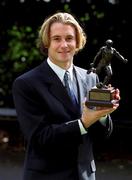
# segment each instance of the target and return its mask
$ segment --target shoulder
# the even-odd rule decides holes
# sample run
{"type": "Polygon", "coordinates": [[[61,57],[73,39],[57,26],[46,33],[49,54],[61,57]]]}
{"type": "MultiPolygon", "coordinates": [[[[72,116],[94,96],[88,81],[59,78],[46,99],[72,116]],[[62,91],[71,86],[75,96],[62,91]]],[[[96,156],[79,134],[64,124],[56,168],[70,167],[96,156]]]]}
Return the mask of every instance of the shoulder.
{"type": "Polygon", "coordinates": [[[90,72],[92,73],[87,73],[88,71],[86,69],[78,67],[79,66],[75,66],[75,69],[77,73],[80,77],[82,79],[86,81],[86,82],[90,82],[90,83],[95,85],[98,81],[99,81],[98,76],[96,73],[90,72]]]}
{"type": "Polygon", "coordinates": [[[74,66],[77,73],[78,72],[80,74],[84,75],[85,74],[86,75],[87,74],[87,70],[83,68],[76,66],[74,66]]]}
{"type": "Polygon", "coordinates": [[[44,67],[45,62],[42,62],[42,63],[35,67],[25,72],[17,77],[16,80],[23,80],[21,79],[26,80],[30,80],[28,79],[34,80],[39,76],[43,73],[41,72],[44,72],[46,70],[42,67],[44,67]]]}
{"type": "Polygon", "coordinates": [[[16,86],[14,87],[18,86],[20,87],[25,86],[29,87],[29,86],[33,87],[38,81],[39,80],[43,77],[44,70],[43,69],[43,63],[41,63],[41,64],[37,66],[26,72],[25,72],[14,79],[13,86],[16,86]]]}
{"type": "Polygon", "coordinates": [[[102,46],[100,49],[100,51],[104,51],[107,47],[106,46],[102,46]]]}
{"type": "Polygon", "coordinates": [[[84,75],[89,78],[96,78],[97,76],[97,74],[92,72],[90,73],[87,72],[89,71],[83,68],[81,68],[77,66],[75,66],[76,71],[83,77],[84,77],[84,75]]]}

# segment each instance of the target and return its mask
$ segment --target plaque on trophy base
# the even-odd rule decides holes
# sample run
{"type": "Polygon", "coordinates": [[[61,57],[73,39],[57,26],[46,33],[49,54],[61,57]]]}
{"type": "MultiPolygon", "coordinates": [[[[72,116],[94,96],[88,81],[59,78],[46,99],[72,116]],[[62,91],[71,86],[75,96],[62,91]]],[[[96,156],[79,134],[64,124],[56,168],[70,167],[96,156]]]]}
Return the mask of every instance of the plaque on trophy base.
{"type": "Polygon", "coordinates": [[[98,88],[94,88],[90,90],[88,96],[90,97],[87,97],[86,105],[89,107],[93,106],[97,107],[95,106],[106,107],[113,107],[113,104],[117,102],[117,100],[113,98],[116,96],[114,96],[115,94],[115,89],[113,88],[107,88],[109,89],[105,88],[100,89],[98,88]]]}

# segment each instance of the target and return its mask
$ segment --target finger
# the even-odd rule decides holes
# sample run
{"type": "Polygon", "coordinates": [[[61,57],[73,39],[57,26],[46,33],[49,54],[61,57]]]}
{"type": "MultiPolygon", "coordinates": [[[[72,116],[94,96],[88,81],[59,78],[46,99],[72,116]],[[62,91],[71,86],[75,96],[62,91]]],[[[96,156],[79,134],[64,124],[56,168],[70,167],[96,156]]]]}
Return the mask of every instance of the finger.
{"type": "Polygon", "coordinates": [[[115,92],[115,99],[120,100],[120,93],[119,89],[116,89],[115,92]]]}
{"type": "Polygon", "coordinates": [[[112,87],[111,84],[108,84],[108,88],[111,88],[112,87]]]}

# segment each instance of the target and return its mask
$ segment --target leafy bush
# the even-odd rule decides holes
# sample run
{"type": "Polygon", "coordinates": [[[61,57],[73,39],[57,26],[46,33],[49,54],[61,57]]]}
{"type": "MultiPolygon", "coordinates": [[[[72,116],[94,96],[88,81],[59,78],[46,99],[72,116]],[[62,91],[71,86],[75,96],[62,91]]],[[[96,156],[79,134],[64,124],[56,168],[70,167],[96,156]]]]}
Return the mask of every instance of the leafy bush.
{"type": "MultiPolygon", "coordinates": [[[[20,26],[13,25],[13,27],[12,28],[7,30],[4,35],[7,37],[7,42],[6,46],[0,55],[0,106],[11,106],[13,105],[12,96],[12,92],[11,92],[13,80],[19,75],[25,71],[31,68],[37,63],[38,64],[41,60],[42,62],[42,56],[36,46],[37,29],[35,34],[31,26],[20,26]]],[[[1,48],[2,50],[2,45],[1,48]]]]}

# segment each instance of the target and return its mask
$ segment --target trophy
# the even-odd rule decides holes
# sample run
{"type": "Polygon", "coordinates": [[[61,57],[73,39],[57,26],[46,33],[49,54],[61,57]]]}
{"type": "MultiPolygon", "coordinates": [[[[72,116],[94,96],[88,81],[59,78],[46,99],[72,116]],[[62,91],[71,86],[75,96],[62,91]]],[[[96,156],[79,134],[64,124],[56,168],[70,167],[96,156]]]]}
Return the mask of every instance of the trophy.
{"type": "Polygon", "coordinates": [[[115,94],[116,92],[114,88],[112,87],[108,88],[107,86],[100,88],[99,86],[99,89],[97,84],[97,88],[92,88],[89,92],[88,96],[90,97],[87,98],[86,105],[89,106],[93,106],[108,107],[113,107],[113,104],[118,102],[117,101],[115,98],[115,94]]]}
{"type": "Polygon", "coordinates": [[[114,55],[115,57],[115,58],[120,60],[125,63],[126,63],[129,61],[123,57],[116,49],[112,47],[113,43],[113,41],[109,39],[105,42],[105,46],[102,46],[95,56],[93,61],[90,65],[91,67],[88,71],[87,73],[91,73],[92,72],[97,74],[98,75],[100,74],[101,70],[105,69],[103,70],[107,73],[106,74],[102,82],[97,83],[96,87],[92,88],[89,92],[87,99],[86,104],[88,107],[94,106],[107,107],[113,107],[114,104],[117,103],[116,94],[115,96],[116,91],[115,88],[110,85],[108,85],[109,81],[110,80],[113,73],[112,71],[111,62],[111,61],[114,55]]]}

